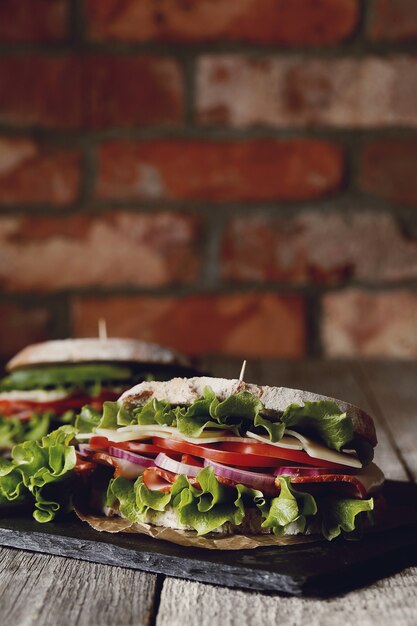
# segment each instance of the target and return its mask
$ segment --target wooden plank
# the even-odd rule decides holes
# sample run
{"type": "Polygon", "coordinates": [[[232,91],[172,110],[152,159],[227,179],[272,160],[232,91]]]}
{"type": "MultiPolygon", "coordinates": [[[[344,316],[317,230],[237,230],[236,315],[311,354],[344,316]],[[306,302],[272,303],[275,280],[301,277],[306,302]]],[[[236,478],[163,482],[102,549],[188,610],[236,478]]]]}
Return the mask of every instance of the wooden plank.
{"type": "Polygon", "coordinates": [[[376,362],[362,365],[363,376],[368,386],[369,398],[379,419],[383,423],[412,480],[417,481],[417,363],[413,362],[389,363],[380,363],[376,362]]]}
{"type": "Polygon", "coordinates": [[[302,626],[359,626],[390,626],[395,623],[404,626],[416,626],[417,588],[417,568],[409,568],[400,574],[380,581],[358,592],[352,592],[340,597],[325,600],[279,597],[256,593],[247,593],[191,582],[166,579],[163,586],[160,605],[156,625],[161,626],[211,626],[219,624],[223,626],[251,626],[257,624],[264,626],[302,626]]]}
{"type": "Polygon", "coordinates": [[[28,553],[6,548],[0,548],[0,589],[1,623],[6,625],[43,626],[81,626],[122,624],[126,626],[146,626],[152,622],[156,588],[156,576],[132,570],[67,559],[60,557],[28,553]]]}

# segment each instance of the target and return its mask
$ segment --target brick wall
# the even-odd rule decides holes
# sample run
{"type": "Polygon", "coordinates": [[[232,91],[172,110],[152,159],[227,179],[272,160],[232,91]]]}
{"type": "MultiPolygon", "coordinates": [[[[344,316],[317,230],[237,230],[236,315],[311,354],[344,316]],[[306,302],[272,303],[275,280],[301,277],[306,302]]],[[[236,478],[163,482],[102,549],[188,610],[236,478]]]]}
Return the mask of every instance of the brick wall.
{"type": "Polygon", "coordinates": [[[196,355],[207,352],[292,357],[417,356],[417,4],[416,0],[140,0],[38,0],[0,1],[0,356],[6,357],[29,341],[52,337],[96,334],[97,318],[106,317],[110,333],[161,341],[196,355]]]}

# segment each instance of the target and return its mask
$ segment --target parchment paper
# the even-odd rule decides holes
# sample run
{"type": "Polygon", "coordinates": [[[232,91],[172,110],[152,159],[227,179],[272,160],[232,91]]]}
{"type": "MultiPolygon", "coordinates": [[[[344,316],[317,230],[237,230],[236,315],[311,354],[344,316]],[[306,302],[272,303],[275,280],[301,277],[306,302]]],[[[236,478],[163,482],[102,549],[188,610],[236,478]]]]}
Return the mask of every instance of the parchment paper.
{"type": "Polygon", "coordinates": [[[198,536],[195,532],[155,526],[144,523],[134,523],[119,517],[108,518],[81,512],[79,509],[75,509],[77,515],[81,520],[86,522],[97,531],[115,533],[123,532],[143,534],[158,539],[162,539],[182,546],[221,550],[231,550],[252,549],[263,546],[283,546],[321,541],[324,539],[318,535],[297,535],[278,537],[272,534],[256,535],[222,535],[216,537],[216,532],[203,536],[198,536]]]}

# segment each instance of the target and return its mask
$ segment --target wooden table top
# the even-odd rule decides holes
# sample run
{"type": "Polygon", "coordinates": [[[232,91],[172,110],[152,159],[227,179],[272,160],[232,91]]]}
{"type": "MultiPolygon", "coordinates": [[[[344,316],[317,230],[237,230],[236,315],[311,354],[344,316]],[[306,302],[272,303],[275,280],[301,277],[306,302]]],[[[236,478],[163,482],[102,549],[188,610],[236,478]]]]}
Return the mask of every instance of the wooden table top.
{"type": "MultiPolygon", "coordinates": [[[[318,626],[413,625],[417,624],[417,567],[411,567],[362,589],[329,599],[287,597],[235,590],[87,562],[5,548],[0,548],[0,623],[5,625],[80,626],[108,625],[129,626],[188,626],[243,625],[282,626],[299,625],[318,626]]],[[[391,479],[415,481],[417,476],[417,363],[397,363],[281,362],[263,360],[249,362],[244,379],[264,384],[271,384],[302,388],[349,401],[367,410],[375,418],[379,443],[376,454],[376,461],[391,479]]],[[[204,361],[204,367],[220,376],[238,377],[241,363],[237,359],[211,358],[204,361]]]]}

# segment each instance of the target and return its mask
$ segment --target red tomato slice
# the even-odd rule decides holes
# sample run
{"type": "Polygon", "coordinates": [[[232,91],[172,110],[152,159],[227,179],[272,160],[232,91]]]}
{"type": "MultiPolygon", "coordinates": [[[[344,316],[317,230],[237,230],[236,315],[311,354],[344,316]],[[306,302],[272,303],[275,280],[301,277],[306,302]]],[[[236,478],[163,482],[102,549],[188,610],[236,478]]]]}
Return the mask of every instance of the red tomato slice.
{"type": "Polygon", "coordinates": [[[111,447],[117,448],[135,453],[139,453],[158,454],[163,451],[161,448],[151,443],[147,443],[131,441],[121,443],[111,442],[107,438],[99,436],[93,436],[90,440],[88,445],[95,449],[105,450],[111,447]]]}
{"type": "Polygon", "coordinates": [[[245,467],[277,467],[282,465],[281,460],[290,461],[297,463],[315,466],[319,463],[320,467],[333,469],[334,468],[343,468],[344,466],[338,464],[312,458],[306,452],[277,447],[266,444],[248,444],[230,443],[214,444],[216,447],[205,446],[176,440],[157,438],[153,438],[154,443],[162,448],[193,455],[198,457],[212,460],[224,464],[245,467]],[[234,449],[228,449],[224,446],[234,446],[234,449]]]}
{"type": "Polygon", "coordinates": [[[49,402],[40,402],[21,400],[0,400],[0,414],[8,417],[25,410],[29,410],[36,412],[52,411],[57,415],[62,414],[71,409],[80,410],[84,405],[88,404],[94,408],[98,409],[102,408],[104,402],[108,400],[114,401],[119,397],[119,393],[108,391],[104,391],[98,397],[93,397],[86,395],[77,395],[49,402]]]}
{"type": "Polygon", "coordinates": [[[203,464],[201,460],[196,458],[195,457],[188,454],[183,454],[182,453],[180,462],[184,464],[196,467],[203,467],[203,464]]]}
{"type": "Polygon", "coordinates": [[[89,441],[88,445],[92,448],[97,449],[107,449],[111,444],[108,440],[107,438],[98,436],[93,436],[89,441]]]}
{"type": "Polygon", "coordinates": [[[235,465],[249,467],[276,467],[280,465],[279,460],[273,460],[269,457],[246,454],[241,454],[223,451],[218,449],[177,440],[158,438],[154,437],[153,442],[160,447],[166,450],[171,450],[185,454],[189,454],[201,458],[205,458],[222,463],[230,465],[235,465]]]}
{"type": "Polygon", "coordinates": [[[158,454],[163,451],[163,449],[151,443],[144,443],[140,442],[130,441],[131,442],[117,443],[111,443],[112,447],[114,447],[125,450],[135,453],[141,453],[158,454]]]}

